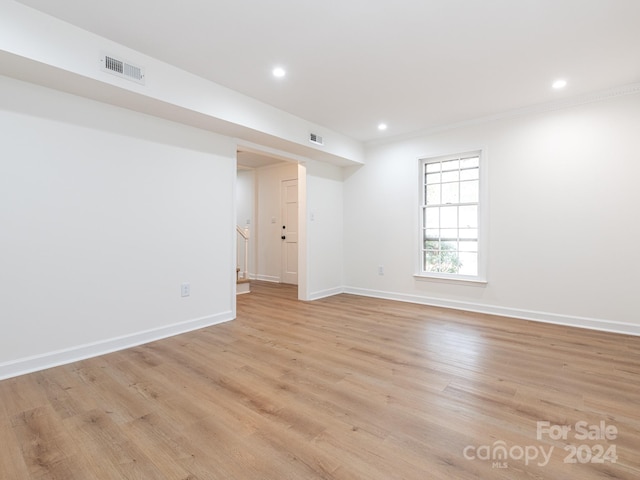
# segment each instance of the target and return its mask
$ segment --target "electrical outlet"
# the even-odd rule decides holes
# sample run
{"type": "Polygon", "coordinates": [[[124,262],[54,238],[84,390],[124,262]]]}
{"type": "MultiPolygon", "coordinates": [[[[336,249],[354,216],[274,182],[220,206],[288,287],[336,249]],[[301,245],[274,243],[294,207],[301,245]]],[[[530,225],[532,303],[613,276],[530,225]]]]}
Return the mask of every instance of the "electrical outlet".
{"type": "Polygon", "coordinates": [[[186,297],[190,296],[190,283],[182,283],[181,286],[181,297],[186,297]]]}
{"type": "Polygon", "coordinates": [[[384,266],[380,265],[378,267],[378,275],[379,275],[383,276],[384,274],[384,266]]]}

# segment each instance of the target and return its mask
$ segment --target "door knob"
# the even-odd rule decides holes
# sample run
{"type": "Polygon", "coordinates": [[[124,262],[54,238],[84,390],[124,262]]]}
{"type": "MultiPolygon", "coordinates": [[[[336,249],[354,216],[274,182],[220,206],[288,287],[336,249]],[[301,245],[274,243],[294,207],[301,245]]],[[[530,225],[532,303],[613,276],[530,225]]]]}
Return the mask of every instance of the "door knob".
{"type": "Polygon", "coordinates": [[[281,239],[284,240],[287,238],[283,235],[282,237],[281,235],[281,239]]]}

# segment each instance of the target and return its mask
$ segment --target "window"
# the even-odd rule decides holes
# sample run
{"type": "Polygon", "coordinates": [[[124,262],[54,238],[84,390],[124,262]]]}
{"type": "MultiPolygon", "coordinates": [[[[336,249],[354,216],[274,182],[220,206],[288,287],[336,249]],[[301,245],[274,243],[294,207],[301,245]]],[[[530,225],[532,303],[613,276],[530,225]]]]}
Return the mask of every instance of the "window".
{"type": "Polygon", "coordinates": [[[481,264],[481,232],[480,217],[481,181],[481,152],[477,151],[465,154],[425,159],[421,160],[421,268],[420,275],[454,279],[482,281],[484,276],[481,264]]]}

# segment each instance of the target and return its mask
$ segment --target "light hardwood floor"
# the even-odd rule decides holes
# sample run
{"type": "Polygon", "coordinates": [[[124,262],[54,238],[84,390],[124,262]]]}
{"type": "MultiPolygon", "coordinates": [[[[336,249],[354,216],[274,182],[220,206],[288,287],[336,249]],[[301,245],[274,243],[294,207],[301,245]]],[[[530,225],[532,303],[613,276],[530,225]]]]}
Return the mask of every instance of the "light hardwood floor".
{"type": "Polygon", "coordinates": [[[640,338],[346,295],[341,295],[309,303],[297,302],[294,287],[255,282],[251,294],[238,297],[238,320],[116,353],[0,382],[0,480],[50,479],[254,479],[293,480],[316,479],[640,479],[640,338]],[[576,439],[581,422],[618,429],[614,439],[576,439]],[[566,440],[536,435],[538,421],[554,426],[572,426],[566,440]],[[602,458],[601,452],[617,453],[617,462],[579,463],[602,458]],[[507,448],[506,460],[488,458],[502,446],[507,448]],[[541,449],[552,454],[545,466],[541,449]],[[577,455],[572,458],[566,445],[574,445],[577,455]],[[563,463],[568,455],[578,463],[563,463]],[[523,452],[536,459],[519,458],[523,452]]]}

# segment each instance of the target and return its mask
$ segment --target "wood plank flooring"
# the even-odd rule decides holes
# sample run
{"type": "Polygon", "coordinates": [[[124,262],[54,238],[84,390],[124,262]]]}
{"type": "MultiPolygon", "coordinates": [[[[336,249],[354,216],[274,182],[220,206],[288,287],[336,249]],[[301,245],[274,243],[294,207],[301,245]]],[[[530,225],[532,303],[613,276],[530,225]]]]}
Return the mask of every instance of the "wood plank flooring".
{"type": "Polygon", "coordinates": [[[297,302],[295,287],[255,282],[252,293],[238,297],[238,317],[235,321],[104,356],[0,382],[0,480],[49,479],[169,479],[174,480],[235,479],[370,479],[640,479],[640,338],[346,295],[341,295],[309,303],[297,302]],[[580,439],[583,423],[595,437],[602,421],[609,429],[609,438],[580,439]],[[538,439],[537,422],[547,421],[552,434],[570,425],[566,438],[552,438],[546,430],[538,439]]]}

